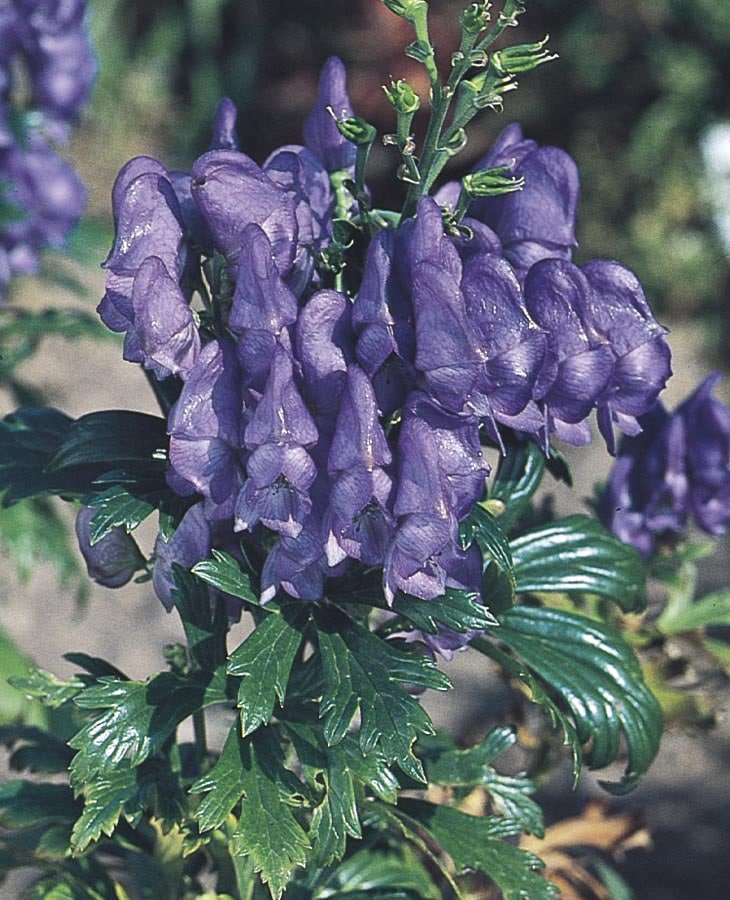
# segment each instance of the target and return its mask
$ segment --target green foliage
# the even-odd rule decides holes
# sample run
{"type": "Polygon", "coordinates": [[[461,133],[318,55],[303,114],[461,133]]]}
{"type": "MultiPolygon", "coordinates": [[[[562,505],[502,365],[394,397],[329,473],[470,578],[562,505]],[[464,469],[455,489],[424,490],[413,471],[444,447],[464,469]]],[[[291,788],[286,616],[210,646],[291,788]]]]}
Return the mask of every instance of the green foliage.
{"type": "Polygon", "coordinates": [[[0,543],[6,550],[21,580],[28,581],[39,559],[46,561],[55,568],[62,586],[75,585],[78,600],[84,600],[89,589],[80,566],[77,551],[70,538],[67,526],[49,497],[36,497],[26,501],[0,508],[0,543]]]}
{"type": "Polygon", "coordinates": [[[438,634],[441,627],[450,628],[460,633],[466,633],[469,629],[481,631],[499,623],[479,600],[478,595],[467,591],[447,588],[443,595],[425,603],[418,598],[398,592],[395,598],[391,609],[409,621],[412,626],[430,634],[438,634]]]}
{"type": "Polygon", "coordinates": [[[263,882],[267,884],[273,897],[281,896],[294,868],[305,865],[310,844],[307,836],[288,805],[293,800],[291,786],[293,776],[286,781],[283,776],[281,744],[269,729],[263,728],[243,739],[234,726],[229,734],[218,761],[211,771],[193,785],[192,792],[208,792],[198,808],[197,817],[203,831],[222,825],[236,804],[241,803],[238,823],[231,837],[231,852],[234,857],[250,857],[263,882]]]}
{"type": "Polygon", "coordinates": [[[382,640],[343,613],[327,609],[316,617],[317,639],[325,682],[319,713],[325,718],[324,736],[329,745],[336,745],[344,739],[356,712],[360,712],[359,742],[363,754],[368,755],[377,745],[381,748],[387,762],[397,762],[406,774],[421,782],[425,781],[422,766],[413,754],[412,747],[418,734],[429,734],[434,730],[429,717],[418,701],[403,688],[404,683],[445,691],[450,685],[448,679],[440,673],[431,660],[394,643],[382,640]]]}
{"type": "Polygon", "coordinates": [[[123,485],[115,485],[91,498],[89,505],[98,510],[91,523],[90,541],[92,545],[99,541],[115,527],[124,527],[127,532],[131,532],[153,512],[154,508],[152,504],[141,498],[133,496],[123,485]]]}
{"type": "Polygon", "coordinates": [[[490,765],[494,760],[513,745],[516,739],[513,729],[503,726],[492,730],[482,742],[467,749],[460,750],[453,746],[430,752],[427,742],[422,755],[429,783],[447,786],[472,788],[476,786],[484,788],[498,812],[518,825],[521,831],[541,837],[545,834],[541,808],[530,796],[537,790],[537,785],[522,773],[514,776],[501,775],[490,765]]]}
{"type": "Polygon", "coordinates": [[[627,612],[642,611],[646,603],[645,593],[646,565],[636,550],[615,538],[597,521],[586,516],[574,515],[532,530],[513,539],[510,544],[513,557],[516,588],[517,592],[570,592],[593,593],[612,598],[627,612]]]}
{"type": "MultiPolygon", "coordinates": [[[[587,756],[592,768],[603,768],[618,757],[622,732],[629,750],[625,777],[617,784],[602,784],[613,793],[624,793],[632,789],[646,771],[657,752],[663,724],[661,709],[644,682],[639,664],[632,650],[615,631],[579,615],[545,608],[515,607],[500,618],[499,640],[513,651],[519,663],[515,673],[532,687],[532,676],[543,690],[532,697],[553,712],[559,710],[566,737],[580,762],[580,746],[590,744],[587,756]]],[[[486,640],[480,639],[474,645],[488,655],[495,656],[494,650],[486,640]]],[[[496,656],[502,663],[505,657],[496,656]]]]}
{"type": "Polygon", "coordinates": [[[228,674],[242,677],[238,691],[237,704],[240,710],[242,734],[245,736],[270,721],[276,700],[283,705],[287,687],[294,661],[303,639],[302,625],[306,617],[305,612],[290,604],[279,614],[272,614],[263,619],[255,630],[230,656],[228,662],[228,674]]]}
{"type": "Polygon", "coordinates": [[[212,553],[213,559],[203,560],[192,567],[191,571],[207,584],[246,602],[258,605],[258,596],[252,585],[251,578],[248,574],[242,571],[240,565],[236,559],[227,553],[214,549],[212,553]]]}

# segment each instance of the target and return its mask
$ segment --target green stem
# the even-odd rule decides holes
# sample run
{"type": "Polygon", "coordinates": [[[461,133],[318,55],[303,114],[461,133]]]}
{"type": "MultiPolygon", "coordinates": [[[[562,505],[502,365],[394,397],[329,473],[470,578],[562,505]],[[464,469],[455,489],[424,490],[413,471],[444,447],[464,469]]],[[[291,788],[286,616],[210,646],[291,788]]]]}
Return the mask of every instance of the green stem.
{"type": "Polygon", "coordinates": [[[198,770],[202,772],[207,755],[207,740],[205,716],[205,710],[199,709],[194,712],[192,717],[194,734],[194,743],[196,756],[198,764],[198,770]]]}

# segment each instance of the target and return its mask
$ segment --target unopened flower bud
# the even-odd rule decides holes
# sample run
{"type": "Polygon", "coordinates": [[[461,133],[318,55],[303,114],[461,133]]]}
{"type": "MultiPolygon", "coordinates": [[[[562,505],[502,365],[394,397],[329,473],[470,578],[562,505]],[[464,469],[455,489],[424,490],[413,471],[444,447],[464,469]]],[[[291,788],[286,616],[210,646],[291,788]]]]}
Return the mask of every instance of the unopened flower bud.
{"type": "Polygon", "coordinates": [[[498,166],[467,174],[462,180],[462,187],[472,199],[499,195],[523,189],[525,182],[524,178],[518,178],[511,175],[509,166],[498,166]]]}
{"type": "Polygon", "coordinates": [[[427,0],[383,0],[385,6],[398,16],[412,22],[419,13],[428,6],[427,0]]]}
{"type": "Polygon", "coordinates": [[[460,19],[462,27],[465,33],[472,34],[478,34],[485,30],[491,18],[490,14],[491,4],[488,0],[484,0],[484,2],[473,2],[467,9],[462,12],[460,19]]]}
{"type": "Polygon", "coordinates": [[[548,39],[547,34],[542,41],[505,48],[492,54],[491,59],[491,66],[500,75],[513,75],[529,71],[546,62],[556,59],[558,55],[549,52],[545,47],[548,39]]]}
{"type": "Polygon", "coordinates": [[[358,115],[341,119],[335,118],[336,125],[340,133],[345,139],[358,146],[372,144],[375,140],[377,136],[377,130],[358,115]]]}
{"type": "Polygon", "coordinates": [[[390,88],[383,86],[386,96],[390,104],[395,108],[397,112],[406,115],[412,115],[420,108],[420,98],[411,85],[405,81],[400,79],[391,83],[390,88]]]}

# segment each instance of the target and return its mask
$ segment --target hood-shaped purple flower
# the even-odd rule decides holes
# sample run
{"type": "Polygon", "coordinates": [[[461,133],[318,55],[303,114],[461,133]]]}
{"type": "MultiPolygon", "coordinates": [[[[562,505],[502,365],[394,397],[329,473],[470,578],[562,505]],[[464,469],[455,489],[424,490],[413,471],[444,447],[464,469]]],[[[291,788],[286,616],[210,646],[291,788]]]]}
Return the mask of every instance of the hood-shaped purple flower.
{"type": "Polygon", "coordinates": [[[96,582],[106,587],[117,588],[129,582],[136,572],[144,566],[144,560],[134,539],[123,528],[115,527],[94,544],[91,543],[91,523],[99,509],[82,505],[77,514],[75,528],[79,548],[85,560],[89,576],[96,582]]]}
{"type": "Polygon", "coordinates": [[[699,528],[715,536],[726,534],[730,524],[730,409],[711,395],[720,375],[710,375],[670,416],[660,402],[638,419],[642,432],[636,436],[624,437],[599,505],[600,518],[620,539],[636,547],[646,556],[651,555],[659,538],[666,533],[682,533],[692,513],[699,528]]]}
{"type": "Polygon", "coordinates": [[[170,276],[163,262],[157,257],[148,257],[142,264],[134,279],[132,297],[135,325],[134,333],[139,341],[145,367],[154,371],[158,378],[164,378],[171,374],[178,375],[185,379],[197,360],[201,345],[200,336],[190,307],[177,281],[170,276]]]}
{"type": "MultiPolygon", "coordinates": [[[[106,326],[117,332],[129,331],[134,326],[134,311],[131,297],[134,278],[143,262],[150,256],[156,256],[162,261],[169,274],[179,274],[183,237],[180,208],[173,187],[160,163],[150,157],[139,157],[130,161],[119,173],[112,192],[112,202],[115,225],[115,241],[104,265],[107,270],[106,293],[98,308],[99,314],[106,326]]],[[[126,356],[131,361],[141,362],[142,358],[126,356]]]]}
{"type": "Polygon", "coordinates": [[[237,108],[230,98],[224,96],[218,104],[214,118],[210,145],[209,150],[239,150],[239,145],[236,130],[237,108]]]}
{"type": "Polygon", "coordinates": [[[531,316],[545,331],[547,338],[546,360],[535,388],[535,395],[545,413],[547,428],[543,438],[547,446],[549,432],[553,431],[562,439],[577,445],[589,443],[591,436],[587,418],[605,390],[613,371],[615,356],[605,337],[597,334],[586,322],[586,312],[592,300],[591,287],[583,273],[571,263],[557,259],[545,259],[533,266],[527,276],[524,289],[525,301],[531,316]]]}
{"type": "Polygon", "coordinates": [[[241,376],[233,345],[226,340],[213,340],[204,347],[189,374],[178,399],[169,415],[168,430],[170,437],[170,461],[175,473],[210,501],[210,517],[217,519],[232,518],[235,498],[242,483],[242,451],[241,438],[242,418],[245,400],[241,386],[241,376]]]}
{"type": "Polygon", "coordinates": [[[352,306],[353,325],[358,334],[356,353],[358,361],[373,383],[380,408],[386,416],[399,408],[415,385],[417,374],[413,364],[415,356],[415,331],[409,293],[401,284],[394,262],[396,238],[392,231],[382,230],[372,241],[368,249],[360,288],[352,306]]]}
{"type": "Polygon", "coordinates": [[[645,298],[641,285],[634,274],[616,262],[596,260],[581,268],[592,289],[591,300],[585,311],[585,320],[589,327],[608,342],[615,359],[612,375],[598,403],[598,423],[610,452],[615,453],[614,425],[627,434],[636,434],[640,428],[635,418],[650,410],[671,374],[671,353],[664,336],[668,331],[657,323],[645,298]]]}
{"type": "Polygon", "coordinates": [[[471,570],[463,568],[466,557],[458,542],[459,516],[469,509],[484,489],[484,479],[488,471],[479,446],[476,420],[447,414],[437,409],[429,399],[416,395],[408,402],[398,441],[397,490],[393,510],[397,518],[397,528],[386,557],[384,572],[384,592],[390,603],[397,589],[427,600],[443,594],[447,586],[475,588],[460,581],[459,575],[471,570]]]}
{"type": "Polygon", "coordinates": [[[694,393],[677,409],[676,414],[684,424],[686,435],[687,469],[690,488],[690,505],[698,525],[705,531],[716,536],[724,535],[730,527],[730,408],[712,396],[712,392],[721,377],[718,372],[704,380],[694,393]]]}
{"type": "Polygon", "coordinates": [[[270,180],[280,186],[293,201],[298,231],[298,247],[292,270],[288,278],[289,285],[299,297],[312,277],[315,258],[330,243],[333,222],[334,196],[327,171],[317,156],[305,147],[288,145],[274,151],[264,163],[263,170],[270,180]]]}
{"type": "Polygon", "coordinates": [[[346,71],[341,59],[333,56],[326,61],[321,71],[317,96],[314,107],[306,119],[303,128],[305,144],[319,159],[329,172],[345,169],[350,169],[355,165],[356,149],[352,143],[346,140],[337,128],[335,117],[339,119],[352,116],[353,112],[346,85],[346,71]]]}
{"type": "Polygon", "coordinates": [[[202,503],[198,503],[188,509],[169,540],[165,541],[162,535],[158,535],[155,545],[152,578],[156,594],[168,613],[174,608],[173,592],[175,588],[172,571],[174,563],[186,569],[211,555],[212,533],[211,525],[206,517],[202,503]]]}
{"type": "Polygon", "coordinates": [[[237,530],[251,529],[260,521],[268,527],[290,537],[296,537],[300,534],[304,520],[311,510],[311,499],[308,492],[316,476],[316,466],[304,448],[315,443],[319,435],[315,424],[302,400],[294,381],[291,356],[283,347],[276,347],[266,388],[245,429],[245,441],[247,448],[253,451],[247,462],[247,479],[236,501],[235,516],[237,530]]]}
{"type": "Polygon", "coordinates": [[[392,462],[392,455],[380,421],[373,388],[366,374],[356,365],[348,367],[346,384],[330,449],[327,465],[331,480],[329,507],[326,523],[328,533],[327,558],[332,565],[349,556],[361,560],[367,565],[382,564],[393,527],[393,520],[388,508],[392,489],[392,479],[385,469],[392,462]]]}
{"type": "Polygon", "coordinates": [[[471,395],[478,374],[480,358],[472,339],[473,333],[467,318],[463,295],[460,289],[462,266],[457,250],[450,244],[443,231],[441,211],[430,197],[419,200],[417,219],[411,235],[408,260],[411,276],[411,298],[415,317],[416,345],[415,368],[421,372],[430,392],[445,408],[459,413],[471,395]]]}
{"type": "Polygon", "coordinates": [[[245,378],[245,383],[260,391],[264,388],[275,346],[279,344],[289,350],[290,342],[286,327],[293,324],[297,316],[297,302],[295,296],[282,279],[276,266],[270,241],[261,227],[253,223],[246,226],[242,232],[237,282],[228,321],[229,328],[239,336],[237,353],[245,378]]]}
{"type": "Polygon", "coordinates": [[[259,166],[245,154],[232,150],[211,150],[195,160],[192,171],[192,193],[214,238],[216,249],[223,253],[233,266],[237,265],[241,248],[241,235],[248,224],[255,223],[261,227],[269,239],[278,270],[283,277],[291,270],[297,248],[297,225],[294,203],[290,196],[266,176],[259,166]]]}
{"type": "Polygon", "coordinates": [[[303,396],[321,432],[329,434],[334,430],[337,414],[346,380],[347,367],[354,359],[353,339],[351,321],[351,304],[343,294],[332,290],[323,290],[314,294],[300,311],[296,325],[296,353],[302,369],[303,383],[303,396]]]}
{"type": "Polygon", "coordinates": [[[464,263],[462,283],[466,314],[474,332],[480,358],[478,374],[468,406],[489,423],[491,434],[498,436],[497,422],[533,433],[542,426],[543,418],[533,402],[534,386],[543,365],[546,349],[546,336],[528,314],[517,279],[508,263],[499,257],[487,255],[471,255],[464,263]]]}

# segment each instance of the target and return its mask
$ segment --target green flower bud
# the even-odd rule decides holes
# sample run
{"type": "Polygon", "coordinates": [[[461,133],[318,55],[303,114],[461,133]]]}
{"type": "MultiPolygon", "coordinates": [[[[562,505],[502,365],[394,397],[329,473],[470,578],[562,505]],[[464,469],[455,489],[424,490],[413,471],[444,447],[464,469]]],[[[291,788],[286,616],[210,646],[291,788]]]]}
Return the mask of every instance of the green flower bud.
{"type": "Polygon", "coordinates": [[[544,63],[557,58],[557,54],[551,53],[544,47],[550,37],[546,35],[542,41],[505,48],[492,54],[491,59],[491,65],[499,75],[513,75],[529,71],[544,63]]]}
{"type": "Polygon", "coordinates": [[[377,130],[362,118],[358,116],[354,116],[341,119],[334,118],[338,129],[345,139],[358,146],[371,144],[376,140],[377,134],[377,130]]]}
{"type": "Polygon", "coordinates": [[[486,29],[491,18],[490,14],[491,4],[488,0],[483,0],[483,2],[474,2],[465,10],[461,14],[460,21],[464,32],[468,34],[478,34],[486,29]]]}
{"type": "Polygon", "coordinates": [[[420,108],[420,98],[411,85],[405,81],[400,79],[391,83],[390,89],[383,86],[387,99],[397,112],[406,115],[412,115],[420,108]]]}
{"type": "Polygon", "coordinates": [[[427,0],[383,0],[385,6],[398,16],[408,21],[413,22],[418,14],[428,6],[427,0]]]}
{"type": "Polygon", "coordinates": [[[495,196],[523,189],[525,183],[524,178],[517,178],[509,174],[510,166],[498,166],[468,174],[462,178],[462,188],[471,199],[495,196]]]}

